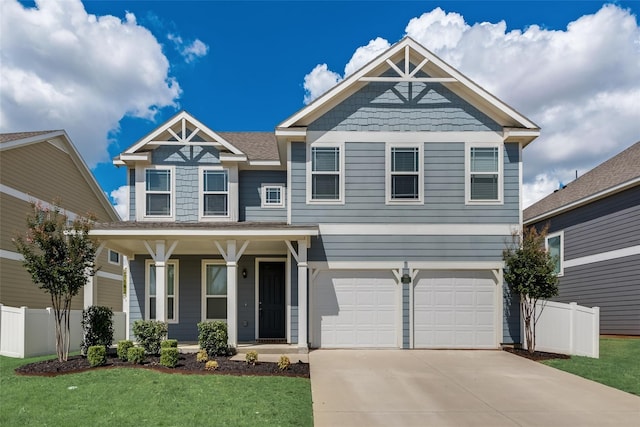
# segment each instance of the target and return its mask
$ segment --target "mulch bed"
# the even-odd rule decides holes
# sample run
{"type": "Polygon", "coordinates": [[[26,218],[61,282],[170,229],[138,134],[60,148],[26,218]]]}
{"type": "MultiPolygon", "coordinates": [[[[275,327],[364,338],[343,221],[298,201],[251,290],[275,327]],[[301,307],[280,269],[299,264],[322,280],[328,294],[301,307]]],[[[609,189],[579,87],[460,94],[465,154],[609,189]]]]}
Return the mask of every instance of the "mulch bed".
{"type": "Polygon", "coordinates": [[[520,348],[504,347],[503,350],[522,357],[532,360],[537,361],[541,361],[553,359],[570,359],[569,355],[538,351],[531,353],[526,349],[520,348]]]}
{"type": "Polygon", "coordinates": [[[53,376],[81,372],[89,370],[117,368],[133,368],[152,369],[167,373],[180,374],[227,375],[279,376],[300,377],[309,378],[309,364],[298,361],[292,360],[290,366],[284,370],[280,370],[276,362],[257,362],[254,366],[242,361],[233,361],[226,357],[216,357],[219,367],[214,371],[205,371],[205,364],[197,361],[195,353],[181,353],[176,368],[167,368],[159,364],[159,356],[147,356],[145,363],[141,365],[121,361],[113,351],[107,357],[106,365],[99,367],[91,368],[87,359],[81,356],[70,356],[66,362],[60,362],[56,359],[32,363],[16,368],[15,372],[19,375],[46,376],[53,376]]]}

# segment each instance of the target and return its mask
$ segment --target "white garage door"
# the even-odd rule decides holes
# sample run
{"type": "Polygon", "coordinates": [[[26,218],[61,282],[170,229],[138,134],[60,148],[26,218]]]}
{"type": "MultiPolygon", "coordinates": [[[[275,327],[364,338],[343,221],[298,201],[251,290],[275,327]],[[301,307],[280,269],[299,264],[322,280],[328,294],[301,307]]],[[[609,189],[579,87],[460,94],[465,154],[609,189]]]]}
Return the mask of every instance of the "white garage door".
{"type": "Polygon", "coordinates": [[[432,272],[422,272],[418,275],[414,296],[414,348],[496,348],[496,283],[491,271],[434,271],[432,272]]]}
{"type": "Polygon", "coordinates": [[[312,285],[312,309],[311,338],[312,346],[318,348],[397,347],[397,327],[399,315],[399,290],[390,271],[323,271],[318,274],[312,285]]]}

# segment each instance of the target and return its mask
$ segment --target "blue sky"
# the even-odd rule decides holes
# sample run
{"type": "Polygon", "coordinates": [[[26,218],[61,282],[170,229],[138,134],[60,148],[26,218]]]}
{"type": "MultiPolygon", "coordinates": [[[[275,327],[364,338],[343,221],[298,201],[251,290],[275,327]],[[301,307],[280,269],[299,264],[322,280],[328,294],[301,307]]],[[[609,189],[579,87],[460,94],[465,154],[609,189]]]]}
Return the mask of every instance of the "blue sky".
{"type": "Polygon", "coordinates": [[[276,1],[84,1],[75,0],[26,2],[2,1],[2,82],[0,128],[2,132],[65,128],[108,195],[114,192],[114,203],[123,203],[116,191],[126,183],[124,171],[111,165],[112,158],[183,108],[216,131],[269,130],[304,106],[305,96],[311,99],[345,76],[345,65],[356,66],[408,34],[541,126],[543,135],[525,151],[525,198],[529,203],[552,191],[578,173],[583,173],[640,139],[640,102],[640,31],[637,20],[640,1],[621,1],[611,4],[599,1],[352,1],[346,2],[276,1]],[[360,48],[360,58],[353,55],[360,48]]]}

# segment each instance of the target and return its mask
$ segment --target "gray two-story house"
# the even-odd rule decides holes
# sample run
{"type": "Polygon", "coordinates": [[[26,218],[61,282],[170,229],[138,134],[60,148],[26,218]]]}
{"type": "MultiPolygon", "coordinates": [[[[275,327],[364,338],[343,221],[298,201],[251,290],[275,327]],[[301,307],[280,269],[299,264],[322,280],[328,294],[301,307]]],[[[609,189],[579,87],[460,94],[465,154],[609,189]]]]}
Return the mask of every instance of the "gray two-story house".
{"type": "Polygon", "coordinates": [[[300,348],[492,348],[519,340],[517,301],[511,301],[503,279],[502,251],[514,232],[521,228],[522,149],[539,135],[539,127],[411,39],[405,38],[278,126],[274,132],[216,132],[183,111],[120,154],[113,162],[128,169],[130,196],[129,221],[99,225],[93,233],[130,259],[127,280],[129,324],[138,319],[157,319],[169,322],[169,337],[185,341],[196,341],[198,321],[219,319],[228,322],[230,345],[263,340],[289,343],[300,348]]]}

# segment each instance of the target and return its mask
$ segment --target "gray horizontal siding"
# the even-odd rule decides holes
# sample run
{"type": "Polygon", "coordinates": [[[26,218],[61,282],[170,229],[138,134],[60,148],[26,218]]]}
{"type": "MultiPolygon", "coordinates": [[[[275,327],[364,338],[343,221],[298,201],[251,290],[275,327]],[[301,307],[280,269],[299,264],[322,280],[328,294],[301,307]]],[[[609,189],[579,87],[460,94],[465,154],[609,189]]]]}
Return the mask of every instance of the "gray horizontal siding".
{"type": "Polygon", "coordinates": [[[362,88],[309,125],[308,130],[332,131],[492,131],[501,131],[502,127],[467,102],[439,83],[400,82],[396,83],[371,82],[362,88]]]}
{"type": "Polygon", "coordinates": [[[368,223],[402,222],[407,223],[519,223],[519,199],[518,146],[506,143],[504,153],[504,205],[465,206],[464,157],[464,143],[424,143],[425,192],[423,205],[385,205],[385,143],[345,143],[345,205],[330,205],[306,204],[306,148],[304,143],[292,143],[292,223],[359,223],[364,217],[368,223]]]}
{"type": "Polygon", "coordinates": [[[600,306],[600,332],[604,334],[629,334],[640,335],[640,254],[571,268],[565,268],[564,276],[560,278],[559,287],[559,296],[553,299],[564,303],[575,302],[581,305],[591,307],[600,306]]]}
{"type": "Polygon", "coordinates": [[[240,171],[239,176],[239,221],[287,221],[286,194],[286,187],[287,177],[286,171],[268,171],[253,170],[249,171],[240,171]],[[285,207],[279,208],[261,208],[261,186],[264,184],[282,184],[285,188],[283,196],[285,199],[285,207]]]}
{"type": "Polygon", "coordinates": [[[403,261],[502,261],[502,252],[509,238],[505,236],[405,236],[377,235],[373,236],[355,235],[324,235],[313,239],[309,251],[309,261],[386,261],[394,260],[403,261]]]}

